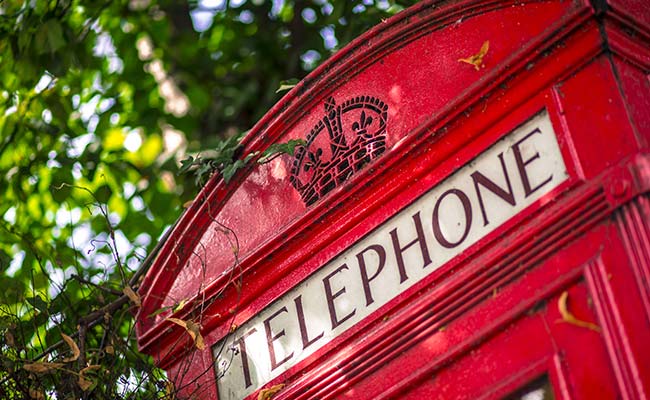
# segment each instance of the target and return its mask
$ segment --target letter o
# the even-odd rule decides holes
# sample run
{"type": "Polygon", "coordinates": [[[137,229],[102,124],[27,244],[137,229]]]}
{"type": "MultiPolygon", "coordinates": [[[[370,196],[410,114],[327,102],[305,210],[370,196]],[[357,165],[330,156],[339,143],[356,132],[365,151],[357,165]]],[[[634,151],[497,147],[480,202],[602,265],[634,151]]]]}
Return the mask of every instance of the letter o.
{"type": "Polygon", "coordinates": [[[472,210],[470,201],[465,193],[458,189],[450,189],[443,193],[438,199],[434,208],[432,219],[433,232],[436,239],[444,248],[454,248],[463,242],[469,233],[472,221],[472,210]],[[443,234],[440,227],[439,212],[440,204],[445,197],[451,194],[455,195],[461,202],[464,210],[466,227],[463,234],[459,240],[453,243],[446,239],[443,234]]]}

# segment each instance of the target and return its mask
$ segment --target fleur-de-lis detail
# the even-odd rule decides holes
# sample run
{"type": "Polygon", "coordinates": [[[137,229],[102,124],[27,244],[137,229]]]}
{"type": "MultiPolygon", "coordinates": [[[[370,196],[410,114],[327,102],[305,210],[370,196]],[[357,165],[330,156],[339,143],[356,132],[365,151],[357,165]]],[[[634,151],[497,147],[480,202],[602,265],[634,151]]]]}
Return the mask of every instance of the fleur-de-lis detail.
{"type": "Polygon", "coordinates": [[[291,170],[290,182],[300,194],[306,206],[310,206],[328,193],[346,182],[348,178],[386,151],[386,125],[388,114],[388,106],[381,100],[371,96],[361,95],[348,99],[339,105],[332,95],[324,102],[324,113],[307,135],[305,144],[296,148],[295,154],[291,170]]]}
{"type": "Polygon", "coordinates": [[[356,122],[353,123],[352,127],[355,132],[359,135],[364,134],[366,134],[367,128],[367,127],[371,125],[373,118],[370,116],[366,117],[366,115],[365,111],[361,111],[360,121],[356,122]]]}
{"type": "Polygon", "coordinates": [[[317,167],[321,162],[320,158],[323,152],[323,150],[319,148],[316,152],[312,152],[310,150],[308,153],[308,161],[304,163],[304,171],[306,172],[313,168],[317,167]]]}

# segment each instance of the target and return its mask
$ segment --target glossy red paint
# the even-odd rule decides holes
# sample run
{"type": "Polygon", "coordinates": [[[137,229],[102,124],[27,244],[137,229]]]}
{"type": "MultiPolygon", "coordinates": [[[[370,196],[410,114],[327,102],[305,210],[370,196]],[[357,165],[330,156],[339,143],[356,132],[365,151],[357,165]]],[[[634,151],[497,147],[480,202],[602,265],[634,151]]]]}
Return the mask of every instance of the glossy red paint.
{"type": "Polygon", "coordinates": [[[380,99],[387,107],[385,152],[313,204],[307,206],[291,182],[293,158],[285,155],[267,164],[251,166],[227,184],[213,177],[177,223],[142,283],[143,304],[138,316],[137,331],[140,350],[152,354],[186,396],[219,399],[212,347],[308,277],[542,110],[547,109],[570,178],[441,267],[262,387],[286,384],[274,399],[384,398],[499,399],[543,375],[547,376],[557,399],[642,399],[650,397],[650,235],[650,9],[645,0],[541,1],[468,0],[444,2],[424,1],[380,25],[353,42],[299,84],[258,123],[244,141],[245,152],[259,151],[274,142],[307,137],[327,111],[357,97],[380,99]],[[172,312],[152,313],[186,300],[173,317],[200,322],[207,347],[197,351],[182,328],[165,320],[172,312]],[[599,332],[562,321],[558,301],[566,291],[570,310],[579,319],[599,325],[599,332]],[[486,40],[491,43],[479,70],[457,60],[476,54],[486,40]]]}

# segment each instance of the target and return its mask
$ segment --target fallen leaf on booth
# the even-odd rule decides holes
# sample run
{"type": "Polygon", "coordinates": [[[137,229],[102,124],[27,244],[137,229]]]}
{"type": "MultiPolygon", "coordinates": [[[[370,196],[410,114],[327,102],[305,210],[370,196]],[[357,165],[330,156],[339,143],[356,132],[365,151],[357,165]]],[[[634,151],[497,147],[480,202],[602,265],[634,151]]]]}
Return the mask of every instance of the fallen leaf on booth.
{"type": "Polygon", "coordinates": [[[285,384],[278,384],[269,388],[263,389],[259,392],[257,399],[258,400],[268,400],[272,399],[275,395],[285,387],[285,384]]]}
{"type": "Polygon", "coordinates": [[[482,46],[478,53],[467,58],[462,58],[457,61],[462,62],[475,66],[473,67],[478,71],[483,64],[483,60],[489,49],[489,41],[485,41],[482,46]]]}
{"type": "Polygon", "coordinates": [[[575,317],[568,309],[568,291],[564,291],[561,295],[558,301],[558,308],[562,318],[562,321],[568,323],[572,325],[589,329],[597,332],[601,331],[599,326],[593,323],[581,320],[575,317]]]}

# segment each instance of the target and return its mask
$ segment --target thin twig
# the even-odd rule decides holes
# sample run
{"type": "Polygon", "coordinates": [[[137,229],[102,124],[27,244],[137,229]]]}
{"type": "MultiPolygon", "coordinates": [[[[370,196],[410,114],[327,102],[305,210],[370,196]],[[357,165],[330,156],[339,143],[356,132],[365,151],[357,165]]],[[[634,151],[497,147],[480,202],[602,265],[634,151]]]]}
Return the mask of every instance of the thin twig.
{"type": "MultiPolygon", "coordinates": [[[[106,313],[112,314],[124,306],[129,303],[130,299],[126,295],[122,295],[114,301],[95,311],[79,319],[79,324],[85,323],[88,329],[93,327],[101,321],[106,313]]],[[[136,291],[138,287],[139,279],[147,272],[153,261],[171,233],[174,229],[177,223],[175,223],[162,237],[151,252],[136,271],[129,281],[129,285],[136,291]]],[[[64,340],[60,340],[47,348],[32,360],[36,361],[57,350],[65,344],[64,340]]],[[[79,332],[75,332],[70,336],[74,338],[79,336],[79,332]]]]}
{"type": "Polygon", "coordinates": [[[87,280],[78,275],[73,275],[72,274],[71,279],[77,280],[78,282],[92,286],[98,289],[113,295],[120,296],[123,294],[121,291],[103,286],[100,285],[87,280]]]}

